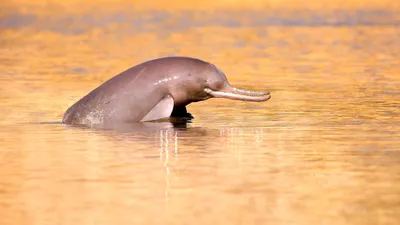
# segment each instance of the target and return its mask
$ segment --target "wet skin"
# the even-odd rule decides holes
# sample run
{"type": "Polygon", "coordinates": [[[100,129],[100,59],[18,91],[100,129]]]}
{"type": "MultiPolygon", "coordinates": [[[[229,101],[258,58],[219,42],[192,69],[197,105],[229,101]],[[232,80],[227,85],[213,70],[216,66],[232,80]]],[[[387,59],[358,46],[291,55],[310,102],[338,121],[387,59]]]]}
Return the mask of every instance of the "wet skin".
{"type": "Polygon", "coordinates": [[[187,105],[193,102],[203,101],[213,97],[218,98],[225,98],[236,100],[258,102],[267,101],[271,97],[269,92],[258,92],[239,89],[231,86],[228,81],[224,73],[212,64],[198,59],[186,57],[166,57],[145,62],[135,66],[121,73],[110,79],[92,91],[70,107],[65,113],[63,117],[62,122],[66,124],[83,124],[87,125],[100,124],[117,124],[157,120],[170,117],[184,117],[193,118],[186,110],[187,105]]]}

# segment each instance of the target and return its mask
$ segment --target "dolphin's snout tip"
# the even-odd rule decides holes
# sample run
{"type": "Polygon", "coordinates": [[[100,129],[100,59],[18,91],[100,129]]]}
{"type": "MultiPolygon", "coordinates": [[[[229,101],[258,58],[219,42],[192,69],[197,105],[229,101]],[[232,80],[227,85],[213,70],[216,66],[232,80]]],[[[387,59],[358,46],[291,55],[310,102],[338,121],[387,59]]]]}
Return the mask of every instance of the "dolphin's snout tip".
{"type": "Polygon", "coordinates": [[[259,96],[262,98],[258,99],[262,102],[265,101],[269,101],[267,100],[271,99],[271,93],[269,92],[265,92],[264,96],[259,96]]]}

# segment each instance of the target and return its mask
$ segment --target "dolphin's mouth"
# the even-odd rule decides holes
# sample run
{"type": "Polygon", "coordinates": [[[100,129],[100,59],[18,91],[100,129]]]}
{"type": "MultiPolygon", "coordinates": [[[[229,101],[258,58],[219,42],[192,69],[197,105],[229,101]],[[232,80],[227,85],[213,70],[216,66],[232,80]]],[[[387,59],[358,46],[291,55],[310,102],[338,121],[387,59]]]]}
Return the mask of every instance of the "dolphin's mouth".
{"type": "Polygon", "coordinates": [[[205,92],[201,92],[191,95],[190,97],[190,101],[186,103],[189,104],[191,102],[195,102],[204,101],[213,97],[213,96],[204,91],[205,92]]]}
{"type": "Polygon", "coordinates": [[[260,102],[269,100],[271,97],[270,92],[260,92],[244,90],[233,87],[229,85],[218,91],[213,91],[213,90],[209,88],[205,88],[204,90],[209,96],[219,98],[226,98],[234,100],[251,101],[256,102],[260,102]]]}
{"type": "Polygon", "coordinates": [[[196,97],[196,101],[202,101],[212,98],[213,96],[208,94],[208,92],[206,95],[198,96],[196,97]]]}

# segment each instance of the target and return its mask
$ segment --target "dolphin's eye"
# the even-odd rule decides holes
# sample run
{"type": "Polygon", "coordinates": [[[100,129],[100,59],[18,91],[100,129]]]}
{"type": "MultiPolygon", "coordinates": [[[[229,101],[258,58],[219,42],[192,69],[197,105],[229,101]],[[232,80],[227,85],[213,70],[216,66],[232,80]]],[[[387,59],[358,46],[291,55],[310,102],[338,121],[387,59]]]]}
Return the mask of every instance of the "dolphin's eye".
{"type": "Polygon", "coordinates": [[[223,82],[217,82],[215,85],[216,89],[219,90],[222,88],[223,84],[223,82]]]}

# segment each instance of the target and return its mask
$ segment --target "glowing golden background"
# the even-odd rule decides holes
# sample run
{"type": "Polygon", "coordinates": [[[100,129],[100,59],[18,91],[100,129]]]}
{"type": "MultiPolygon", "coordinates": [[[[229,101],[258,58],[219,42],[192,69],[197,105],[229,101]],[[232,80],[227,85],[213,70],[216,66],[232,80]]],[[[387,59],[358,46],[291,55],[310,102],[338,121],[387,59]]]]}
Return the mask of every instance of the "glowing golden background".
{"type": "Polygon", "coordinates": [[[353,0],[319,1],[271,0],[169,1],[27,1],[0,1],[0,224],[288,224],[399,224],[400,206],[400,119],[400,57],[400,1],[381,0],[357,1],[353,0]],[[105,131],[70,127],[58,123],[66,109],[84,95],[114,75],[140,62],[168,55],[186,55],[210,61],[223,70],[232,84],[249,89],[271,91],[272,99],[264,103],[235,102],[214,99],[188,106],[195,119],[186,128],[178,129],[161,127],[133,132],[105,131]]]}

